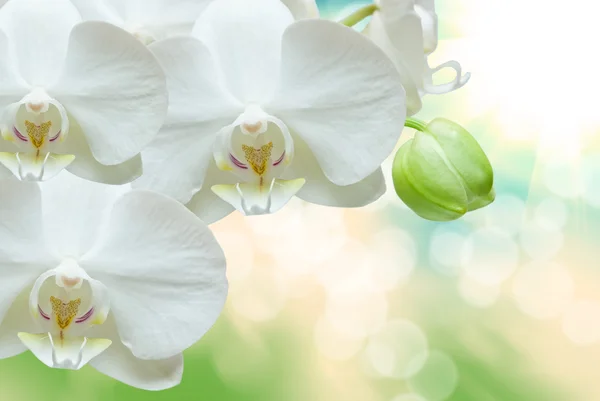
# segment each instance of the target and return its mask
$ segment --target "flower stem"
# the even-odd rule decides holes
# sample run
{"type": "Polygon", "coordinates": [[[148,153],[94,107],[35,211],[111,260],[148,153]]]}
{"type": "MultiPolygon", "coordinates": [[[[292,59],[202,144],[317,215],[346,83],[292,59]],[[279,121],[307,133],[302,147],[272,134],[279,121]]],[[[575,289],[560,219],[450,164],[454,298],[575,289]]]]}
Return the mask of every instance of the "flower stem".
{"type": "Polygon", "coordinates": [[[405,122],[405,127],[411,128],[421,132],[425,132],[427,125],[428,124],[420,120],[408,117],[405,122]]]}
{"type": "Polygon", "coordinates": [[[340,21],[340,23],[346,26],[351,27],[359,23],[366,18],[374,14],[374,12],[378,10],[378,6],[376,4],[372,4],[363,7],[358,10],[340,21]]]}

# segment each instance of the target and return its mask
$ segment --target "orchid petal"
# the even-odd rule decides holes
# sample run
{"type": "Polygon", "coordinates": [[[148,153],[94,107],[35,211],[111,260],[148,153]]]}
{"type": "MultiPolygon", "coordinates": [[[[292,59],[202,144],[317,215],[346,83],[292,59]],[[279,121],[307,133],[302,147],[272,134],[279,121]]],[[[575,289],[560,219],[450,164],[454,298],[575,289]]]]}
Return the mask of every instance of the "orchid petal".
{"type": "Polygon", "coordinates": [[[138,25],[145,29],[149,30],[151,34],[155,35],[156,40],[179,34],[186,34],[190,33],[196,20],[212,0],[106,0],[106,4],[110,7],[129,25],[138,25]]]}
{"type": "Polygon", "coordinates": [[[167,109],[166,81],[161,67],[147,48],[128,33],[110,24],[90,21],[81,23],[72,30],[65,67],[59,80],[53,88],[49,88],[81,126],[94,156],[101,164],[114,165],[122,163],[136,156],[156,135],[163,123],[167,109]]]}
{"type": "Polygon", "coordinates": [[[334,184],[326,178],[315,157],[304,141],[296,137],[294,141],[296,149],[295,158],[284,174],[284,178],[301,177],[306,178],[306,183],[296,196],[308,202],[325,206],[350,208],[357,207],[362,207],[374,202],[382,196],[386,190],[385,180],[381,169],[377,169],[374,173],[357,183],[347,186],[339,186],[334,184]]]}
{"type": "Polygon", "coordinates": [[[207,224],[212,224],[224,218],[233,212],[235,209],[232,205],[226,202],[216,195],[212,190],[213,186],[219,184],[235,184],[239,181],[235,175],[230,172],[220,170],[213,161],[209,166],[203,188],[192,197],[191,201],[185,206],[203,221],[207,224]]]}
{"type": "MultiPolygon", "coordinates": [[[[9,40],[4,32],[0,29],[0,54],[4,55],[0,59],[0,111],[11,104],[17,101],[21,98],[29,91],[27,82],[19,75],[17,68],[17,63],[15,59],[11,54],[9,50],[9,40]]],[[[0,121],[0,130],[10,129],[7,127],[2,127],[5,123],[4,121],[0,121]]],[[[2,14],[0,11],[0,17],[2,14]]]]}
{"type": "Polygon", "coordinates": [[[169,195],[186,204],[202,186],[207,169],[212,157],[212,145],[219,130],[233,121],[243,110],[243,106],[220,86],[216,68],[213,60],[205,45],[193,38],[172,38],[155,43],[149,47],[159,60],[167,74],[170,97],[169,113],[165,124],[153,142],[143,151],[144,175],[134,183],[134,188],[145,188],[169,195]]]}
{"type": "Polygon", "coordinates": [[[176,355],[199,340],[215,322],[224,304],[227,292],[227,280],[225,274],[225,259],[222,250],[207,226],[182,205],[160,194],[144,191],[133,191],[122,196],[115,204],[108,219],[106,227],[96,246],[80,260],[81,266],[92,276],[105,284],[109,291],[111,302],[111,312],[117,323],[121,340],[136,357],[143,359],[163,359],[176,355]]]}
{"type": "MultiPolygon", "coordinates": [[[[396,48],[387,31],[387,25],[384,20],[381,12],[376,12],[373,16],[366,30],[365,34],[387,54],[395,65],[400,75],[403,86],[406,92],[407,114],[411,116],[419,112],[422,107],[422,103],[420,90],[423,80],[423,70],[417,71],[419,64],[423,69],[425,65],[425,58],[421,50],[418,54],[412,54],[408,58],[396,48]]],[[[419,31],[415,30],[412,34],[419,36],[419,31]]],[[[410,19],[413,26],[414,26],[414,20],[410,19]]]]}
{"type": "Polygon", "coordinates": [[[93,328],[90,334],[99,337],[111,339],[113,343],[107,350],[91,361],[90,365],[100,372],[126,384],[141,389],[155,391],[171,388],[177,385],[181,382],[183,371],[183,356],[179,354],[163,360],[144,360],[136,358],[125,345],[121,343],[114,318],[111,315],[103,325],[93,328]]]}
{"type": "Polygon", "coordinates": [[[38,185],[31,183],[23,183],[15,180],[1,182],[0,201],[0,237],[4,243],[0,250],[0,274],[2,278],[0,282],[0,323],[15,299],[21,292],[35,280],[38,275],[52,267],[54,259],[46,248],[42,230],[40,229],[42,220],[41,207],[41,197],[38,185]]]}
{"type": "Polygon", "coordinates": [[[380,9],[374,16],[375,20],[381,19],[385,29],[385,33],[400,57],[408,68],[410,75],[415,82],[420,82],[425,66],[425,61],[423,45],[423,31],[421,19],[418,14],[414,11],[414,6],[412,1],[406,2],[395,0],[381,0],[380,9]]]}
{"type": "Polygon", "coordinates": [[[121,15],[111,6],[104,0],[70,0],[78,10],[84,21],[92,20],[95,21],[103,21],[108,22],[114,25],[122,27],[125,23],[125,21],[121,15]]]}
{"type": "Polygon", "coordinates": [[[435,9],[435,0],[416,0],[415,10],[422,20],[422,24],[424,41],[424,50],[426,54],[430,54],[436,50],[438,43],[438,18],[435,9]]]}
{"type": "Polygon", "coordinates": [[[327,178],[336,185],[349,185],[360,181],[376,171],[393,150],[403,127],[406,112],[405,95],[398,72],[383,51],[366,38],[351,29],[332,22],[319,20],[306,20],[297,22],[286,31],[283,42],[282,76],[279,90],[275,98],[264,110],[279,117],[308,144],[327,178]]]}
{"type": "Polygon", "coordinates": [[[66,257],[79,258],[89,251],[96,241],[103,221],[107,219],[113,204],[120,196],[128,190],[127,186],[121,187],[97,184],[74,176],[65,171],[55,178],[40,185],[42,190],[42,207],[44,232],[47,242],[59,257],[66,257]]]}
{"type": "Polygon", "coordinates": [[[315,0],[281,0],[290,10],[295,20],[298,20],[312,18],[319,18],[319,12],[317,4],[315,0]]]}
{"type": "Polygon", "coordinates": [[[13,302],[6,314],[0,323],[0,360],[18,355],[26,351],[27,347],[22,343],[18,337],[19,332],[24,331],[35,332],[37,327],[35,322],[30,315],[28,302],[29,294],[28,288],[25,288],[13,302]]]}
{"type": "Polygon", "coordinates": [[[8,37],[12,45],[12,50],[17,59],[20,75],[32,86],[43,86],[53,83],[57,78],[66,55],[69,34],[75,25],[80,22],[81,18],[77,10],[69,0],[20,0],[9,2],[0,9],[0,25],[8,37]]]}
{"type": "Polygon", "coordinates": [[[269,99],[274,92],[279,72],[281,56],[281,41],[284,30],[294,21],[289,9],[278,0],[219,0],[210,4],[197,21],[192,34],[205,43],[215,57],[230,92],[245,104],[253,102],[259,104],[269,99]]]}
{"type": "Polygon", "coordinates": [[[141,153],[128,160],[120,164],[110,166],[102,164],[96,160],[91,151],[88,144],[84,133],[81,127],[75,119],[71,118],[71,126],[68,138],[56,149],[63,153],[68,154],[73,154],[75,158],[72,163],[67,166],[66,170],[73,174],[86,180],[112,185],[120,185],[129,183],[141,176],[143,171],[141,153]]]}

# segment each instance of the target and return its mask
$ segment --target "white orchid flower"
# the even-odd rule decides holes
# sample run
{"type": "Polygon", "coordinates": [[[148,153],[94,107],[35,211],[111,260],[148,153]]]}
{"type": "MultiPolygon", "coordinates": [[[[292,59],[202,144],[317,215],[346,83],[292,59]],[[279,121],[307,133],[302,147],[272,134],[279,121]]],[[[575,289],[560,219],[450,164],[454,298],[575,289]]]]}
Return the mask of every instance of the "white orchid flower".
{"type": "Polygon", "coordinates": [[[79,369],[88,363],[102,373],[135,387],[156,390],[172,387],[180,382],[183,366],[181,352],[199,340],[214,323],[225,302],[227,288],[224,254],[206,225],[179,203],[162,195],[146,191],[128,190],[129,185],[117,187],[89,182],[64,172],[47,183],[23,183],[16,180],[1,182],[0,201],[0,330],[0,358],[7,358],[29,350],[43,363],[54,368],[79,369]]]}
{"type": "Polygon", "coordinates": [[[164,73],[149,50],[121,29],[102,22],[83,22],[75,7],[67,0],[10,0],[0,11],[0,102],[0,126],[4,140],[0,139],[0,169],[7,175],[5,167],[21,180],[48,180],[65,168],[78,176],[95,181],[114,184],[130,182],[142,173],[140,150],[154,138],[164,121],[168,100],[164,73]]]}
{"type": "Polygon", "coordinates": [[[405,120],[405,97],[399,74],[387,56],[369,40],[351,29],[329,21],[310,19],[295,22],[291,12],[278,0],[217,0],[209,5],[197,22],[192,37],[167,39],[149,46],[166,71],[171,100],[167,121],[157,138],[143,153],[145,173],[133,186],[149,188],[169,195],[186,204],[206,221],[214,221],[236,209],[247,215],[273,213],[285,205],[294,195],[311,202],[334,206],[361,206],[377,199],[386,189],[380,166],[394,149],[405,120]]]}
{"type": "Polygon", "coordinates": [[[407,107],[409,116],[415,114],[422,108],[422,97],[427,94],[445,94],[460,88],[466,84],[470,78],[470,72],[463,75],[461,65],[454,60],[446,62],[434,68],[430,68],[427,57],[437,46],[437,16],[435,12],[434,0],[376,0],[377,9],[364,33],[383,49],[394,62],[401,75],[407,95],[407,107]],[[455,70],[455,78],[447,83],[439,85],[433,85],[433,75],[446,67],[455,70]]]}

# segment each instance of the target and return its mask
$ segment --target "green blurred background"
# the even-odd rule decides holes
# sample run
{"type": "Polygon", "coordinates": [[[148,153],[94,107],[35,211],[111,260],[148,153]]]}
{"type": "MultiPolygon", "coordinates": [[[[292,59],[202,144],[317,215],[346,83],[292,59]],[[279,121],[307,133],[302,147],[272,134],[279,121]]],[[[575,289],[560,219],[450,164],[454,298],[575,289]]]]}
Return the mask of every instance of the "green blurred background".
{"type": "MultiPolygon", "coordinates": [[[[183,383],[175,389],[157,393],[136,390],[104,376],[87,367],[78,373],[47,369],[29,353],[0,362],[0,401],[138,400],[385,401],[600,401],[600,275],[597,270],[600,211],[600,162],[597,137],[600,119],[594,94],[598,84],[585,69],[594,64],[594,19],[599,7],[580,0],[565,5],[537,0],[437,0],[441,41],[432,63],[455,59],[474,75],[467,87],[447,96],[426,98],[421,120],[442,116],[462,123],[479,139],[495,165],[497,202],[454,223],[436,224],[418,219],[396,198],[392,188],[379,202],[361,210],[335,210],[295,201],[275,216],[245,219],[235,215],[213,226],[228,256],[231,290],[226,310],[214,328],[199,344],[187,351],[183,383]]],[[[339,19],[366,2],[324,0],[319,3],[324,18],[339,19]]],[[[405,129],[402,142],[413,134],[405,129]]],[[[385,167],[389,179],[390,160],[385,167]]]]}

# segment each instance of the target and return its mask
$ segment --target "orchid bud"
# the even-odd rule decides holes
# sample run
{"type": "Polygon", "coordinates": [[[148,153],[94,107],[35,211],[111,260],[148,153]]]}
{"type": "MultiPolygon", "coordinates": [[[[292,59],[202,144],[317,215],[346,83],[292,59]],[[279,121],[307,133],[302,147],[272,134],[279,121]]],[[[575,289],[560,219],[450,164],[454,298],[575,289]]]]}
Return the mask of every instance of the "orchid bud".
{"type": "Polygon", "coordinates": [[[393,179],[396,192],[406,205],[422,218],[435,221],[449,221],[458,219],[468,212],[487,206],[495,200],[493,185],[493,169],[485,153],[473,136],[461,126],[449,120],[438,118],[427,124],[413,127],[419,129],[414,138],[403,145],[396,155],[393,166],[393,179]]]}

